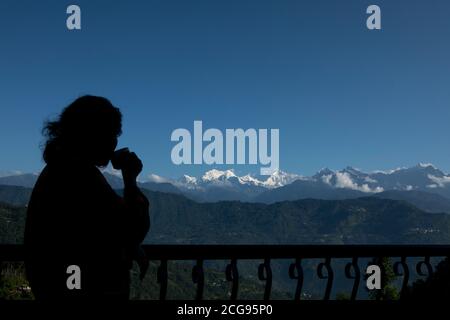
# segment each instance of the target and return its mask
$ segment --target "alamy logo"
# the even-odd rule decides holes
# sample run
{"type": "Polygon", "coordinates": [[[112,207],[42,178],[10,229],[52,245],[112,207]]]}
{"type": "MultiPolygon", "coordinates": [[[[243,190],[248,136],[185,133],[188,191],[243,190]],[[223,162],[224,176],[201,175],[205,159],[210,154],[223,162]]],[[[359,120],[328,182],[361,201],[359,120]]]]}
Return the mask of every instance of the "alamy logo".
{"type": "Polygon", "coordinates": [[[77,5],[71,5],[67,7],[66,12],[69,15],[66,20],[66,25],[68,30],[81,30],[81,10],[79,6],[77,5]]]}
{"type": "Polygon", "coordinates": [[[379,266],[377,265],[369,265],[366,270],[366,275],[368,276],[366,281],[366,285],[369,291],[370,290],[377,290],[381,289],[381,270],[379,266]]]}
{"type": "Polygon", "coordinates": [[[368,29],[371,30],[380,30],[381,28],[381,10],[379,6],[375,5],[371,5],[367,8],[366,13],[371,15],[367,18],[366,24],[368,29]]]}
{"type": "Polygon", "coordinates": [[[203,125],[202,121],[194,121],[194,129],[193,138],[190,131],[183,128],[179,128],[173,131],[171,135],[171,141],[179,142],[173,148],[171,154],[172,162],[177,165],[188,164],[254,164],[268,165],[268,167],[260,167],[260,175],[270,175],[279,168],[279,129],[233,129],[226,129],[224,134],[219,129],[211,128],[203,132],[203,125]],[[203,148],[203,142],[209,143],[203,148]],[[269,141],[270,143],[270,156],[269,153],[269,141]],[[268,135],[270,130],[270,139],[268,135]]]}
{"type": "MultiPolygon", "coordinates": [[[[81,30],[81,8],[77,5],[69,5],[66,10],[66,13],[69,15],[66,20],[66,26],[68,30],[81,30]]],[[[381,30],[381,10],[379,6],[375,5],[371,5],[366,8],[366,13],[371,15],[366,19],[366,25],[369,30],[381,30]]]]}
{"type": "Polygon", "coordinates": [[[66,281],[66,285],[69,290],[75,290],[73,289],[80,290],[81,288],[81,270],[79,266],[77,265],[71,265],[67,267],[66,272],[69,275],[66,281]]]}

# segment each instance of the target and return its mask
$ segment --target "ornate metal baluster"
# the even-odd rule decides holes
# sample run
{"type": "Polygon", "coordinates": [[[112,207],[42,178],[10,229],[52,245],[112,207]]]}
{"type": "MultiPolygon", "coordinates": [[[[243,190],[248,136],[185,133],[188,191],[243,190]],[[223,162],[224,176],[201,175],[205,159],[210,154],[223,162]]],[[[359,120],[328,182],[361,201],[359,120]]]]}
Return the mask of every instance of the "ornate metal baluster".
{"type": "Polygon", "coordinates": [[[197,259],[197,264],[193,267],[192,274],[192,278],[193,282],[197,284],[196,300],[202,300],[203,296],[204,282],[204,278],[203,261],[204,260],[200,259],[198,261],[197,259]]]}
{"type": "Polygon", "coordinates": [[[352,262],[347,263],[345,267],[345,274],[348,279],[354,279],[354,281],[351,295],[351,299],[352,301],[356,299],[361,277],[361,274],[360,269],[358,265],[358,259],[357,257],[353,257],[352,262]],[[351,270],[353,268],[355,273],[356,274],[352,275],[351,270]]]}
{"type": "Polygon", "coordinates": [[[401,286],[400,298],[404,297],[404,295],[406,291],[409,279],[409,268],[406,262],[406,257],[401,257],[401,261],[396,262],[393,266],[395,276],[403,276],[402,287],[401,286]],[[402,267],[403,271],[399,270],[400,265],[402,267]]]}
{"type": "Polygon", "coordinates": [[[324,298],[323,300],[329,300],[331,292],[333,282],[334,278],[334,273],[331,266],[331,258],[327,257],[325,261],[319,264],[317,269],[317,273],[320,279],[327,279],[327,283],[324,298]],[[327,275],[323,275],[323,268],[325,267],[327,271],[327,275]]]}
{"type": "Polygon", "coordinates": [[[168,277],[167,264],[167,260],[161,260],[160,266],[158,267],[157,274],[157,281],[160,285],[160,300],[165,300],[166,298],[167,293],[168,277]]]}
{"type": "Polygon", "coordinates": [[[430,257],[428,256],[426,256],[423,261],[418,262],[416,266],[416,270],[419,275],[422,276],[430,277],[433,273],[433,268],[430,262],[430,257]],[[425,265],[427,270],[427,273],[422,272],[422,266],[425,265]]]}
{"type": "Polygon", "coordinates": [[[264,294],[264,300],[269,300],[270,298],[272,283],[272,272],[270,264],[270,259],[266,258],[263,263],[259,265],[258,272],[258,276],[259,280],[264,281],[266,282],[264,294]]]}
{"type": "Polygon", "coordinates": [[[236,259],[232,259],[230,264],[227,265],[226,270],[226,280],[232,282],[232,287],[231,291],[230,300],[236,300],[237,298],[239,282],[239,275],[237,265],[237,261],[236,259]]]}
{"type": "Polygon", "coordinates": [[[296,279],[297,281],[296,291],[295,293],[294,300],[300,300],[301,298],[301,293],[303,285],[304,276],[303,269],[301,263],[301,259],[296,259],[295,263],[292,263],[289,268],[289,275],[290,279],[296,279]]]}

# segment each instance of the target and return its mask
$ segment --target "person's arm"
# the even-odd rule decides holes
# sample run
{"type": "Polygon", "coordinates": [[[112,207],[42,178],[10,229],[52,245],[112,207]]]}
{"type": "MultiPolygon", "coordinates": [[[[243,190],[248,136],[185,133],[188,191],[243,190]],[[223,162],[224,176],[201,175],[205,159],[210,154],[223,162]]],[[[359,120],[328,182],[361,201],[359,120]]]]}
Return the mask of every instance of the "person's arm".
{"type": "Polygon", "coordinates": [[[124,200],[130,224],[130,238],[129,240],[136,244],[140,244],[144,239],[150,227],[149,206],[149,202],[148,200],[138,187],[136,181],[137,177],[142,170],[142,163],[135,153],[129,153],[127,161],[127,165],[122,170],[122,174],[124,182],[124,200]]]}
{"type": "Polygon", "coordinates": [[[136,178],[131,177],[124,175],[124,200],[127,210],[126,210],[129,215],[130,226],[132,230],[130,236],[132,237],[132,241],[138,244],[143,241],[150,228],[149,206],[149,202],[148,200],[138,187],[136,182],[136,178]]]}

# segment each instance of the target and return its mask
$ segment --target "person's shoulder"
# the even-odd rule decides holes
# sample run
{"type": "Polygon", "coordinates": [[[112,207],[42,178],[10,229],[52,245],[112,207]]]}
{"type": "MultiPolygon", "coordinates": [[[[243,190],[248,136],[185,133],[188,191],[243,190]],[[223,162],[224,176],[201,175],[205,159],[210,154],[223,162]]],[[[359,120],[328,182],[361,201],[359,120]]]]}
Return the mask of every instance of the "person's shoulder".
{"type": "Polygon", "coordinates": [[[47,164],[47,165],[41,174],[42,178],[41,179],[53,182],[59,185],[70,186],[76,186],[82,184],[86,186],[93,184],[97,184],[102,182],[101,179],[102,175],[100,171],[94,166],[85,165],[79,164],[75,164],[71,165],[67,163],[65,164],[53,163],[55,164],[47,164]]]}

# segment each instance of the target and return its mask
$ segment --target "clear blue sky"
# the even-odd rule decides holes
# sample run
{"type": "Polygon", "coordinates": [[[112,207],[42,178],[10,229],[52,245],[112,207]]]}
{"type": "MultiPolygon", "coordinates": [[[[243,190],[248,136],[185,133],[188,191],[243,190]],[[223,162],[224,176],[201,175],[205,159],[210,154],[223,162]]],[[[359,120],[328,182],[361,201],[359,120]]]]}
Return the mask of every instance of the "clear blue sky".
{"type": "MultiPolygon", "coordinates": [[[[385,169],[429,161],[448,172],[450,165],[450,1],[322,1],[172,0],[150,1],[39,1],[1,0],[0,5],[0,170],[38,171],[43,167],[39,145],[43,140],[40,132],[44,120],[56,116],[63,107],[83,93],[107,96],[124,113],[124,129],[120,144],[132,148],[143,158],[146,173],[153,172],[164,176],[177,177],[184,173],[195,175],[211,167],[173,165],[169,156],[174,143],[170,141],[170,133],[177,128],[192,128],[194,120],[202,120],[205,128],[280,128],[280,165],[283,170],[308,175],[325,166],[336,169],[351,165],[366,170],[385,169]],[[368,31],[365,25],[366,7],[375,3],[382,8],[382,31],[368,31]],[[82,9],[82,30],[74,32],[66,29],[66,6],[77,3],[82,9]]],[[[258,172],[260,165],[235,167],[237,173],[258,172]]]]}

